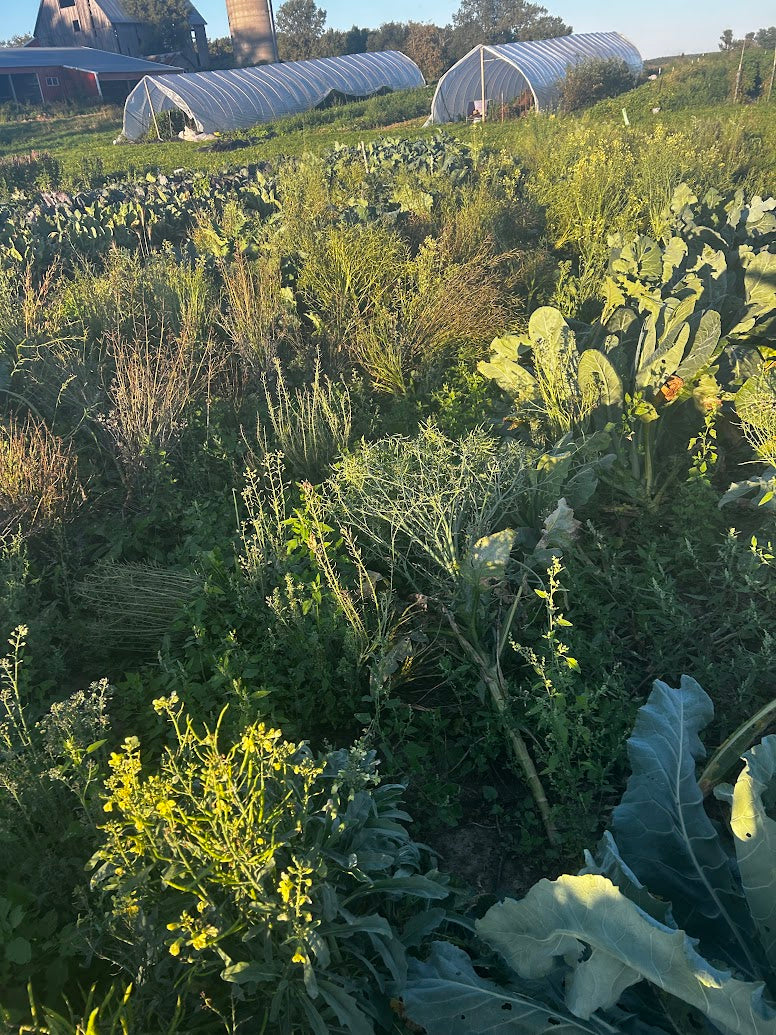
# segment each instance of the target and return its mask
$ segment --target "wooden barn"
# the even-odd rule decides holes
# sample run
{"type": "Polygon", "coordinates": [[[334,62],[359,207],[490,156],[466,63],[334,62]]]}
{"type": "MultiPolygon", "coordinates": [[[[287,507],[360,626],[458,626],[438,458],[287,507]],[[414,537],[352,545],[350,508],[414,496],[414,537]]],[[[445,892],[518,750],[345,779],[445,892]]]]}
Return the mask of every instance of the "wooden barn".
{"type": "MultiPolygon", "coordinates": [[[[88,47],[133,57],[146,56],[153,48],[149,27],[137,18],[127,14],[120,0],[41,0],[31,46],[45,47],[88,47]]],[[[190,31],[190,44],[184,52],[188,64],[196,69],[209,67],[205,20],[190,3],[189,27],[190,31]]]]}

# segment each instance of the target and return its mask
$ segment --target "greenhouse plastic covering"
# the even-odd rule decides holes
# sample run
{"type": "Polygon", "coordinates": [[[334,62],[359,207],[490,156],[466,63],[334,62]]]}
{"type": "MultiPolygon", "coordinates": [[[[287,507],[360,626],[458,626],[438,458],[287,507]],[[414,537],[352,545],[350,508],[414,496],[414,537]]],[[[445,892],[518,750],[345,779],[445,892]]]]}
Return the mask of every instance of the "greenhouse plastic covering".
{"type": "Polygon", "coordinates": [[[146,76],[128,96],[124,113],[123,135],[131,141],[140,140],[148,131],[156,113],[179,109],[190,118],[199,132],[208,133],[243,128],[314,108],[333,93],[355,98],[366,97],[386,89],[394,90],[423,86],[425,81],[418,67],[411,59],[396,51],[383,51],[268,65],[251,68],[153,76],[146,76]]]}
{"type": "Polygon", "coordinates": [[[643,67],[640,53],[630,42],[617,32],[568,35],[551,39],[493,45],[478,45],[453,66],[440,80],[432,102],[430,123],[443,123],[465,118],[472,113],[472,106],[481,107],[482,77],[484,73],[486,104],[508,103],[530,90],[536,110],[551,108],[558,104],[562,84],[569,67],[584,61],[607,59],[623,59],[634,73],[639,73],[643,67]]]}

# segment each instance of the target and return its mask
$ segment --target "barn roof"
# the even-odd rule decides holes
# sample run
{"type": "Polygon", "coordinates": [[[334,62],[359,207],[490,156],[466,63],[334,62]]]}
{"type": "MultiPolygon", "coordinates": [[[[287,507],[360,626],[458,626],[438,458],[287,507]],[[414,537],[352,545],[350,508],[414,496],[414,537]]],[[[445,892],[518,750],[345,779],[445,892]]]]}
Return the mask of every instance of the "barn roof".
{"type": "MultiPolygon", "coordinates": [[[[120,0],[94,0],[113,24],[120,24],[124,23],[135,24],[139,24],[143,21],[135,16],[129,16],[125,11],[120,0]]],[[[196,9],[193,4],[190,4],[190,16],[189,20],[191,25],[206,25],[206,21],[196,9]]]]}
{"type": "Polygon", "coordinates": [[[97,73],[117,73],[124,72],[138,74],[177,72],[181,71],[180,67],[160,64],[142,59],[86,47],[21,47],[19,48],[0,48],[0,71],[25,68],[66,67],[97,73]]]}

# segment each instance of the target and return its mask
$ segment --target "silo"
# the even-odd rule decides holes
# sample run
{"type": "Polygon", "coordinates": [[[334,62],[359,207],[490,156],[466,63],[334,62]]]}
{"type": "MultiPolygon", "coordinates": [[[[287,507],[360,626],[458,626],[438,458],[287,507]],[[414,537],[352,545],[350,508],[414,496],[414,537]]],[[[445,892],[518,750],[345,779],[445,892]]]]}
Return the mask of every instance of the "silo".
{"type": "Polygon", "coordinates": [[[236,63],[239,66],[253,66],[278,60],[273,14],[270,0],[227,0],[227,10],[236,63]]]}

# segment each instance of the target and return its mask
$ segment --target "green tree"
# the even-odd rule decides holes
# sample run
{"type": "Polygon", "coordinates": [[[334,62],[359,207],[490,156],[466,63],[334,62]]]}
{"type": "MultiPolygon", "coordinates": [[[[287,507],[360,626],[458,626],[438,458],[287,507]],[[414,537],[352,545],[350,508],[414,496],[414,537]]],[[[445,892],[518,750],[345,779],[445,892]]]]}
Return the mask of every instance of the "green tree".
{"type": "Polygon", "coordinates": [[[208,40],[208,45],[211,69],[230,69],[235,67],[235,61],[232,40],[230,36],[208,40]]]}
{"type": "Polygon", "coordinates": [[[771,49],[776,48],[776,25],[758,30],[755,35],[755,40],[758,45],[767,49],[771,49]]]}
{"type": "Polygon", "coordinates": [[[561,106],[564,112],[579,110],[605,98],[612,97],[631,89],[635,84],[635,78],[625,61],[618,59],[599,59],[582,62],[568,70],[562,87],[561,106]]]}
{"type": "Polygon", "coordinates": [[[407,26],[408,33],[403,50],[418,66],[427,82],[438,80],[447,67],[446,60],[446,32],[436,25],[410,21],[407,26]]]}
{"type": "Polygon", "coordinates": [[[348,30],[337,30],[330,28],[323,33],[317,42],[314,56],[321,57],[363,53],[365,52],[370,29],[360,28],[354,25],[348,30]]]}
{"type": "Polygon", "coordinates": [[[144,46],[150,53],[163,53],[182,49],[190,40],[190,26],[189,21],[191,6],[188,0],[122,0],[122,5],[127,15],[136,18],[146,26],[144,37],[144,46]]]}
{"type": "Polygon", "coordinates": [[[316,6],[314,0],[287,0],[278,9],[276,17],[276,26],[278,37],[278,47],[281,60],[288,61],[308,59],[316,55],[319,41],[323,35],[327,12],[316,6]]]}
{"type": "Polygon", "coordinates": [[[550,15],[545,7],[525,0],[461,0],[460,6],[453,17],[454,30],[452,43],[456,58],[480,43],[498,44],[507,42],[549,38],[570,34],[573,29],[558,17],[550,15]]]}
{"type": "Polygon", "coordinates": [[[5,40],[0,40],[0,48],[13,48],[22,47],[32,39],[32,36],[28,33],[21,34],[15,35],[5,40]]]}
{"type": "Polygon", "coordinates": [[[733,30],[728,28],[723,31],[720,38],[719,49],[724,52],[732,50],[734,47],[736,42],[733,37],[733,30]]]}
{"type": "Polygon", "coordinates": [[[403,50],[409,31],[407,23],[398,22],[381,23],[379,28],[369,32],[367,43],[367,51],[372,52],[387,50],[403,50]]]}

